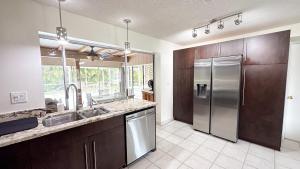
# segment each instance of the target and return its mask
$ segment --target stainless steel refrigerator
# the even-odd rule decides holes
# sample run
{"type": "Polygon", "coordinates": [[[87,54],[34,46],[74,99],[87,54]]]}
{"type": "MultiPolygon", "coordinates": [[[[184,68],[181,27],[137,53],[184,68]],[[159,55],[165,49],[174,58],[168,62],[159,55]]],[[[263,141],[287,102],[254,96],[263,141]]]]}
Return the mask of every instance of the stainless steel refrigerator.
{"type": "Polygon", "coordinates": [[[241,62],[242,56],[231,56],[227,57],[222,57],[210,59],[196,59],[194,65],[194,82],[193,115],[193,125],[194,129],[204,132],[235,142],[237,141],[238,116],[239,112],[240,85],[241,73],[241,62]]]}

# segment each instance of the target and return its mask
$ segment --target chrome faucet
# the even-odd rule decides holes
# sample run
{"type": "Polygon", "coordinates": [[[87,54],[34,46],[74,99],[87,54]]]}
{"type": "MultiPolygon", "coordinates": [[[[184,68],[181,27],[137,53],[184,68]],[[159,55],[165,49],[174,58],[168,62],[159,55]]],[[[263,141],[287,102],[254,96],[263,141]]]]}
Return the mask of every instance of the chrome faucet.
{"type": "Polygon", "coordinates": [[[75,84],[71,84],[67,87],[66,92],[66,109],[69,110],[69,96],[70,88],[73,87],[74,87],[76,95],[76,111],[80,109],[81,107],[80,103],[79,105],[79,100],[78,89],[75,84]]]}
{"type": "Polygon", "coordinates": [[[88,93],[86,94],[87,98],[88,106],[91,108],[93,108],[93,104],[94,105],[98,104],[96,102],[92,97],[91,93],[88,93]]]}

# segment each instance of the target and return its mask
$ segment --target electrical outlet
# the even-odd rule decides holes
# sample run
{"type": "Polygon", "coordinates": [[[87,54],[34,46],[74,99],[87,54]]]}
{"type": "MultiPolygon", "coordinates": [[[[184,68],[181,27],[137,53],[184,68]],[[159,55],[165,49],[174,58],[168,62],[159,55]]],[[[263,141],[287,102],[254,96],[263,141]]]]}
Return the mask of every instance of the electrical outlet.
{"type": "Polygon", "coordinates": [[[28,102],[27,94],[26,90],[25,92],[11,92],[10,94],[11,104],[15,104],[26,103],[28,102]]]}

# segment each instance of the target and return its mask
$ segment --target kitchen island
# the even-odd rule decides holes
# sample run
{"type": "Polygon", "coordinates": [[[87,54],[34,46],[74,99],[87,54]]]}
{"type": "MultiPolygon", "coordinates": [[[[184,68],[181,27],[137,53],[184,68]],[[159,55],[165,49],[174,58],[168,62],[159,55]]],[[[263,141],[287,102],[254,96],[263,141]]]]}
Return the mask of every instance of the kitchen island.
{"type": "MultiPolygon", "coordinates": [[[[45,127],[41,121],[48,116],[53,116],[58,114],[69,113],[67,112],[58,112],[39,119],[39,124],[36,128],[3,136],[0,137],[0,157],[1,159],[0,166],[6,169],[66,169],[64,168],[74,169],[119,168],[126,165],[125,122],[124,115],[155,107],[156,103],[137,99],[129,99],[98,105],[94,108],[100,107],[105,108],[109,113],[104,114],[67,123],[55,126],[45,127]]],[[[86,111],[90,109],[80,110],[86,111]]]]}

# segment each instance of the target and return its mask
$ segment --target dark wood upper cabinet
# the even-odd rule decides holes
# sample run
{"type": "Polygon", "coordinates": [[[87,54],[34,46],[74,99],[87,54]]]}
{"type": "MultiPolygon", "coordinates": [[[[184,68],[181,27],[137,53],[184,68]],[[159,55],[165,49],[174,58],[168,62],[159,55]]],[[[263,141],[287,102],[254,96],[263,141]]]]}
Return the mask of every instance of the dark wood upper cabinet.
{"type": "Polygon", "coordinates": [[[195,48],[186,48],[188,49],[183,49],[174,51],[173,54],[173,63],[174,67],[173,68],[174,70],[182,68],[189,68],[193,67],[194,63],[195,53],[195,48]]]}
{"type": "Polygon", "coordinates": [[[195,58],[198,59],[203,59],[215,57],[218,57],[219,53],[219,44],[209,44],[211,45],[207,45],[196,47],[195,50],[195,58]]]}
{"type": "Polygon", "coordinates": [[[236,40],[224,42],[222,42],[220,43],[220,47],[219,56],[222,57],[236,55],[243,55],[244,53],[244,39],[240,39],[236,40]]]}
{"type": "Polygon", "coordinates": [[[272,65],[248,65],[244,66],[245,82],[242,92],[244,96],[241,100],[241,105],[239,119],[239,138],[278,150],[279,150],[281,145],[281,141],[283,118],[285,95],[286,82],[287,68],[287,64],[274,64],[272,65]]]}
{"type": "Polygon", "coordinates": [[[29,147],[29,143],[27,142],[23,142],[13,145],[12,145],[5,147],[0,148],[0,168],[3,169],[31,169],[30,156],[28,155],[30,152],[29,147]]]}
{"type": "Polygon", "coordinates": [[[245,49],[246,47],[245,55],[245,59],[244,64],[287,64],[288,62],[288,58],[290,38],[290,30],[286,31],[279,32],[263,35],[247,38],[245,40],[245,49]]]}

